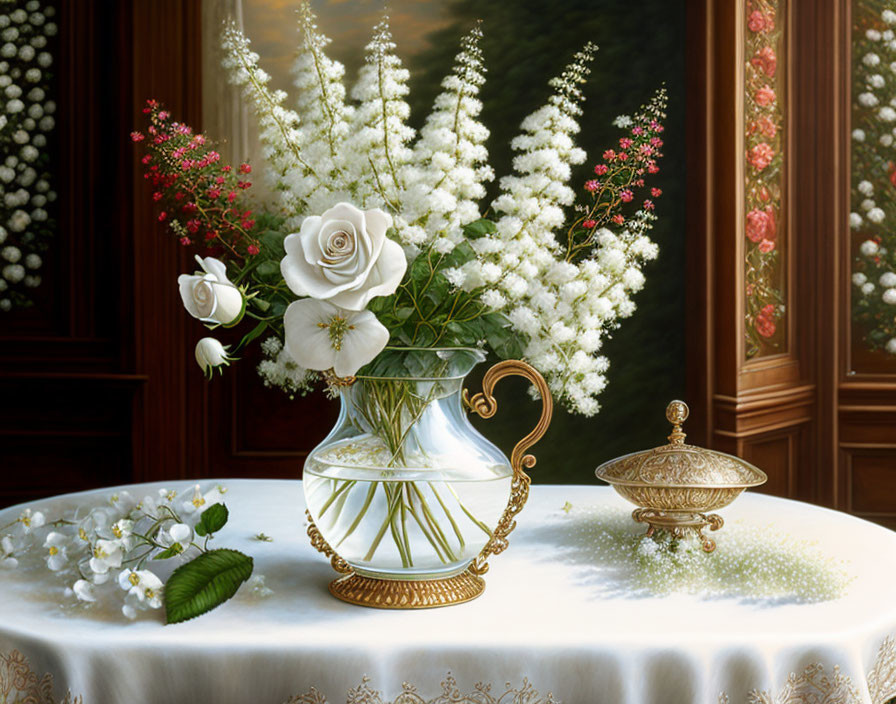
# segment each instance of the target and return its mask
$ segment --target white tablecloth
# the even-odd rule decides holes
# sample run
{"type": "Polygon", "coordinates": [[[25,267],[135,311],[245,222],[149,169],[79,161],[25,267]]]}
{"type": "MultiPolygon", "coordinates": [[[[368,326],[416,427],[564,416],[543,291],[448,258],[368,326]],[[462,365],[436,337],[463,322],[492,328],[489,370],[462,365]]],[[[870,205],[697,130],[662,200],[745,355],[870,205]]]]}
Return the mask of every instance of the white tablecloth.
{"type": "MultiPolygon", "coordinates": [[[[603,511],[617,513],[631,508],[609,488],[535,485],[505,554],[492,558],[485,594],[469,604],[423,611],[383,611],[347,605],[328,595],[327,584],[335,576],[325,558],[311,549],[304,528],[304,505],[300,482],[226,480],[231,522],[215,539],[219,547],[233,547],[251,555],[273,594],[263,598],[244,587],[230,603],[194,621],[163,627],[159,611],[128,623],[117,609],[60,607],[66,601],[60,581],[45,569],[0,571],[0,697],[16,688],[8,673],[18,672],[20,686],[30,675],[36,688],[44,676],[45,701],[61,701],[67,689],[88,704],[119,702],[275,704],[289,700],[307,704],[461,702],[480,704],[559,701],[572,703],[659,704],[766,702],[881,702],[896,694],[896,649],[889,637],[896,635],[896,534],[841,513],[756,494],[745,494],[723,513],[731,530],[739,523],[774,524],[775,531],[817,540],[818,549],[843,560],[853,580],[843,598],[821,603],[678,595],[659,597],[628,594],[588,540],[589,525],[603,511]],[[251,539],[260,531],[274,538],[270,544],[251,539]]],[[[87,492],[33,503],[56,514],[63,506],[95,500],[87,492]]],[[[0,511],[0,526],[17,517],[22,506],[0,511]]],[[[129,488],[136,497],[157,485],[129,488]]]]}

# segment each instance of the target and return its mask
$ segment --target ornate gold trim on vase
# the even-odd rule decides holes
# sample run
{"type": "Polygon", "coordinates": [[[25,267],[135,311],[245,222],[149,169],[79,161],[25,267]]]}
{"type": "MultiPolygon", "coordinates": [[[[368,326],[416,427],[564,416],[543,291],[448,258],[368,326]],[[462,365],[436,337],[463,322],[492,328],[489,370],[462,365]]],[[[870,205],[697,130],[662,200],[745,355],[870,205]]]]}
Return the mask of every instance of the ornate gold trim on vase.
{"type": "Polygon", "coordinates": [[[712,552],[716,546],[714,541],[702,533],[706,527],[715,532],[724,525],[723,518],[711,512],[727,506],[747,488],[764,483],[768,479],[763,472],[740,458],[686,444],[682,425],[690,414],[687,405],[681,401],[673,401],[667,407],[666,418],[673,426],[668,445],[624,456],[603,464],[595,472],[598,478],[611,484],[619,494],[639,507],[631,514],[635,521],[648,524],[647,536],[652,536],[658,528],[678,539],[695,533],[706,552],[712,552]]]}
{"type": "Polygon", "coordinates": [[[409,609],[432,608],[468,602],[480,595],[486,586],[482,577],[489,569],[487,561],[490,556],[500,554],[508,547],[508,536],[516,527],[515,517],[522,509],[528,499],[530,478],[524,469],[535,467],[536,458],[526,452],[545,434],[552,417],[553,404],[548,385],[538,371],[524,362],[517,360],[505,360],[492,366],[483,377],[483,390],[472,397],[464,389],[463,400],[468,409],[486,419],[494,416],[497,410],[497,402],[492,393],[498,381],[508,376],[522,376],[531,382],[541,394],[542,412],[536,427],[515,445],[510,458],[513,475],[508,503],[498,523],[485,546],[464,571],[451,576],[432,579],[410,577],[405,579],[386,579],[355,573],[350,566],[327,542],[316,526],[310,512],[305,510],[309,524],[307,530],[313,548],[330,558],[333,569],[344,575],[329,584],[330,594],[349,603],[376,608],[393,609],[409,609]]]}

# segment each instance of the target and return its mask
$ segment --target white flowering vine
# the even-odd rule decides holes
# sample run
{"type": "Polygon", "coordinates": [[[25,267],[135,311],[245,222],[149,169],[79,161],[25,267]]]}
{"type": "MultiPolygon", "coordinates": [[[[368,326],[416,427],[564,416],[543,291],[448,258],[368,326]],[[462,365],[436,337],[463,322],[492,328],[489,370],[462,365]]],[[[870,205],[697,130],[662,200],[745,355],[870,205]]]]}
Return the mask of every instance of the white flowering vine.
{"type": "Polygon", "coordinates": [[[54,7],[43,0],[7,1],[0,4],[0,290],[0,312],[33,305],[32,290],[41,284],[41,270],[54,233],[53,203],[57,197],[49,170],[48,136],[55,127],[56,102],[50,96],[52,57],[49,46],[58,32],[54,7]]]}

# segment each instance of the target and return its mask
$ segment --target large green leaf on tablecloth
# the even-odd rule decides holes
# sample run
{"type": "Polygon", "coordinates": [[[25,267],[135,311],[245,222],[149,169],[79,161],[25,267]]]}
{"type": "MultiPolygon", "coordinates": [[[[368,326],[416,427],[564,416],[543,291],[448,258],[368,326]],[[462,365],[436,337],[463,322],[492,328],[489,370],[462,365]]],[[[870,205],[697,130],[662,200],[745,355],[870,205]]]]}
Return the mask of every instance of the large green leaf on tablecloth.
{"type": "Polygon", "coordinates": [[[203,553],[191,561],[177,568],[167,582],[165,589],[165,603],[167,623],[177,623],[191,619],[210,611],[231,598],[242,584],[250,577],[253,569],[253,562],[252,558],[238,551],[227,549],[217,549],[203,553]]]}

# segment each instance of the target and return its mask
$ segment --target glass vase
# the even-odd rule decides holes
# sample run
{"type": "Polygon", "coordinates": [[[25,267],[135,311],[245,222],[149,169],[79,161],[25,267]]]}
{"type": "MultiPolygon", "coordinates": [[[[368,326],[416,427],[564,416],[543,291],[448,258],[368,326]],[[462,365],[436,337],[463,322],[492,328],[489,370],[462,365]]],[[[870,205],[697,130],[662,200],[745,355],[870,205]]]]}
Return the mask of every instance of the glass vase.
{"type": "Polygon", "coordinates": [[[329,586],[332,593],[345,601],[384,608],[419,608],[467,601],[482,592],[488,556],[505,549],[514,518],[525,502],[530,481],[523,468],[535,465],[534,456],[524,454],[546,431],[553,406],[543,377],[526,363],[513,360],[498,363],[485,373],[482,392],[469,399],[463,386],[466,375],[486,357],[479,349],[386,349],[363,374],[340,382],[341,413],[331,433],[310,453],[305,463],[303,480],[312,544],[330,557],[333,567],[344,575],[329,586]],[[538,388],[544,405],[538,427],[517,445],[510,460],[469,423],[470,411],[489,418],[497,409],[491,389],[500,378],[513,374],[524,376],[538,388]]]}

